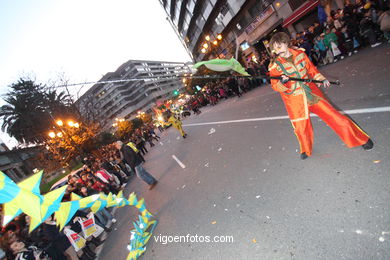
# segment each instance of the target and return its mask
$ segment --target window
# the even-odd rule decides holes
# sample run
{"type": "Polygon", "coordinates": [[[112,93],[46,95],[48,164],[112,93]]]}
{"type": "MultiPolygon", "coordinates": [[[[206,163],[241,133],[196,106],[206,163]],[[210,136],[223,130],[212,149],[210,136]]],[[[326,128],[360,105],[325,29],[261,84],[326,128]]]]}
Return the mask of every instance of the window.
{"type": "Polygon", "coordinates": [[[250,14],[252,19],[253,19],[259,15],[264,9],[264,5],[263,5],[262,1],[258,1],[260,2],[255,3],[253,6],[248,9],[248,10],[250,14]]]}
{"type": "Polygon", "coordinates": [[[229,10],[229,6],[228,3],[225,3],[221,8],[220,13],[223,15],[221,16],[225,16],[228,12],[229,10]]]}
{"type": "Polygon", "coordinates": [[[250,47],[248,43],[249,42],[244,41],[244,42],[240,44],[241,50],[244,51],[250,47]]]}
{"type": "Polygon", "coordinates": [[[195,0],[189,0],[188,3],[188,8],[189,12],[191,12],[192,13],[194,9],[195,5],[195,0]]]}
{"type": "Polygon", "coordinates": [[[306,0],[289,0],[289,4],[291,8],[293,11],[299,8],[302,4],[306,2],[306,0]]]}
{"type": "Polygon", "coordinates": [[[203,12],[203,16],[207,18],[207,16],[208,18],[213,8],[213,7],[208,1],[205,7],[205,10],[203,12]]]}

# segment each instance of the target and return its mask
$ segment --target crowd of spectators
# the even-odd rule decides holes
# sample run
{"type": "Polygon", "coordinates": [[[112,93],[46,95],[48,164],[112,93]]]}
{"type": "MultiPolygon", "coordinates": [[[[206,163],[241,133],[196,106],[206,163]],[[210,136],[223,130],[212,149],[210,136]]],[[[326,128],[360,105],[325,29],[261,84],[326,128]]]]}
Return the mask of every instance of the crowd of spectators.
{"type": "MultiPolygon", "coordinates": [[[[29,217],[22,213],[10,223],[2,228],[0,235],[0,246],[6,253],[6,259],[95,259],[96,255],[94,249],[103,242],[101,237],[91,239],[83,249],[82,252],[77,254],[64,232],[59,230],[57,226],[53,215],[45,221],[31,233],[28,232],[30,221],[29,217]]],[[[107,194],[111,193],[116,194],[125,187],[134,171],[122,160],[123,156],[120,151],[116,149],[115,144],[110,144],[101,148],[83,159],[83,167],[67,176],[64,182],[52,187],[54,189],[66,184],[67,186],[62,202],[70,201],[73,193],[81,197],[85,197],[101,193],[107,194]]],[[[153,141],[159,139],[152,125],[139,127],[127,140],[123,140],[128,145],[134,149],[144,159],[141,154],[147,152],[145,145],[147,141],[152,148],[154,146],[153,141]]],[[[94,214],[95,221],[97,225],[107,232],[111,232],[111,225],[117,221],[113,216],[110,211],[105,208],[94,214]]],[[[79,218],[86,219],[90,213],[90,209],[77,210],[74,217],[69,221],[68,227],[76,233],[81,233],[81,227],[78,221],[79,218]]]]}
{"type": "Polygon", "coordinates": [[[217,104],[220,100],[224,100],[234,96],[241,97],[245,93],[257,87],[260,87],[267,83],[267,79],[261,79],[261,77],[267,76],[268,72],[267,68],[270,61],[270,56],[264,52],[261,56],[261,60],[257,62],[249,62],[246,71],[253,77],[243,77],[237,73],[232,73],[228,77],[223,76],[219,79],[208,83],[203,86],[202,90],[198,92],[187,101],[185,108],[193,111],[194,114],[201,114],[200,108],[209,104],[213,106],[217,104]]]}
{"type": "Polygon", "coordinates": [[[371,1],[357,0],[355,5],[347,1],[343,9],[332,10],[330,15],[323,23],[317,22],[304,31],[297,34],[293,40],[292,45],[305,49],[306,54],[309,56],[315,65],[324,65],[332,63],[358,52],[359,49],[369,46],[373,48],[385,41],[390,41],[390,10],[387,2],[379,1],[371,1]]]}

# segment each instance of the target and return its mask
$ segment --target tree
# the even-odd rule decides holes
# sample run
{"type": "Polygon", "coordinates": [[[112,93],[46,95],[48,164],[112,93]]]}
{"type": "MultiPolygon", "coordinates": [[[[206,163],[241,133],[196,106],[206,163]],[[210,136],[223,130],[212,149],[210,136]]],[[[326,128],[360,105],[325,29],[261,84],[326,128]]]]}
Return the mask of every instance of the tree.
{"type": "Polygon", "coordinates": [[[77,127],[65,124],[59,127],[55,127],[55,131],[52,131],[53,134],[51,138],[46,141],[49,150],[53,155],[61,164],[65,165],[69,163],[72,159],[78,156],[83,156],[84,154],[88,154],[95,150],[98,146],[98,139],[96,138],[96,134],[98,129],[97,125],[89,126],[82,124],[78,124],[77,127]]]}
{"type": "Polygon", "coordinates": [[[116,136],[120,139],[126,139],[130,137],[134,129],[134,125],[133,122],[129,121],[121,121],[117,123],[117,125],[116,136]]]}
{"type": "Polygon", "coordinates": [[[43,85],[35,83],[33,80],[21,78],[10,86],[11,90],[6,95],[4,99],[7,104],[0,107],[0,118],[4,119],[1,129],[21,143],[42,143],[48,138],[47,133],[54,121],[54,118],[58,115],[72,115],[74,111],[69,105],[70,97],[62,92],[59,93],[54,90],[49,91],[47,87],[43,85]]]}
{"type": "Polygon", "coordinates": [[[151,114],[147,113],[145,113],[141,115],[140,118],[144,124],[148,124],[148,123],[152,122],[153,119],[151,114]]]}
{"type": "Polygon", "coordinates": [[[104,146],[112,143],[117,140],[116,139],[112,133],[107,132],[103,132],[99,134],[98,139],[98,145],[100,146],[104,146]]]}
{"type": "Polygon", "coordinates": [[[132,120],[131,121],[133,124],[134,129],[136,129],[140,128],[143,124],[142,120],[138,118],[135,118],[132,120]]]}

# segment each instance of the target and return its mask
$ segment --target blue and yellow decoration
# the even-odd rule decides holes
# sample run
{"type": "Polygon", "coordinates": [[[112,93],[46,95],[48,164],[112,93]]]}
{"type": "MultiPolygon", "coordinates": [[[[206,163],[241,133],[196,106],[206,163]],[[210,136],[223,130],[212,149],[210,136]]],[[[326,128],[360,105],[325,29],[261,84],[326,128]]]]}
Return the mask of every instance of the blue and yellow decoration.
{"type": "Polygon", "coordinates": [[[134,223],[134,228],[131,232],[130,244],[128,245],[129,253],[127,260],[131,260],[136,259],[144,253],[146,249],[145,247],[150,238],[158,221],[152,219],[153,215],[146,209],[144,199],[137,200],[135,193],[131,193],[128,199],[124,198],[122,191],[115,195],[111,193],[107,195],[102,193],[83,198],[75,194],[71,194],[71,201],[65,202],[61,202],[67,186],[56,189],[44,195],[40,194],[40,186],[43,170],[37,173],[17,184],[12,181],[7,175],[0,171],[0,203],[4,205],[4,210],[3,225],[7,224],[22,212],[31,217],[31,221],[29,231],[33,230],[54,213],[58,225],[62,230],[78,210],[88,208],[94,213],[106,207],[123,207],[128,205],[136,207],[140,211],[139,219],[134,223]]]}

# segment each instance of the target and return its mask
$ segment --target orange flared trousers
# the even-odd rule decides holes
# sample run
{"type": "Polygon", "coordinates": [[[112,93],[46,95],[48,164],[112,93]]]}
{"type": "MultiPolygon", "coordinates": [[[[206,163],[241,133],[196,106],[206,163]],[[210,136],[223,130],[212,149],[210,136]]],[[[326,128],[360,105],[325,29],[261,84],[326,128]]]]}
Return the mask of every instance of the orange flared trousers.
{"type": "MultiPolygon", "coordinates": [[[[340,138],[346,145],[350,148],[363,145],[368,141],[370,137],[363,131],[350,119],[338,111],[330,104],[323,100],[319,100],[315,105],[309,105],[309,111],[314,113],[318,115],[340,138]]],[[[301,153],[306,153],[309,157],[312,153],[312,147],[314,138],[313,134],[313,130],[310,118],[293,122],[294,131],[298,139],[300,146],[301,153]]]]}

